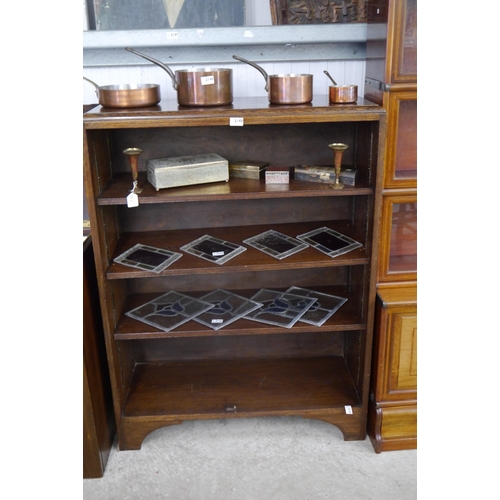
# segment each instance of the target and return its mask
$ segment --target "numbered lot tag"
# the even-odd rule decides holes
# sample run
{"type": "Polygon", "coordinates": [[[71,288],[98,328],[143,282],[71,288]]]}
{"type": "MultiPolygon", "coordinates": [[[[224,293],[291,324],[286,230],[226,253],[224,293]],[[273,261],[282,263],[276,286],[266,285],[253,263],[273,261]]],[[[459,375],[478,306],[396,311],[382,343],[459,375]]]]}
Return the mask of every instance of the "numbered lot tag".
{"type": "Polygon", "coordinates": [[[167,32],[166,37],[167,35],[167,40],[175,40],[179,39],[179,32],[175,31],[171,32],[167,32]]]}
{"type": "Polygon", "coordinates": [[[230,126],[243,126],[244,124],[244,118],[240,117],[232,117],[234,118],[230,118],[230,126]]]}
{"type": "Polygon", "coordinates": [[[126,197],[128,209],[129,208],[137,207],[139,204],[139,200],[138,195],[132,192],[126,197]]]}
{"type": "Polygon", "coordinates": [[[212,76],[207,76],[201,77],[201,84],[204,85],[211,85],[215,83],[213,74],[212,76]]]}

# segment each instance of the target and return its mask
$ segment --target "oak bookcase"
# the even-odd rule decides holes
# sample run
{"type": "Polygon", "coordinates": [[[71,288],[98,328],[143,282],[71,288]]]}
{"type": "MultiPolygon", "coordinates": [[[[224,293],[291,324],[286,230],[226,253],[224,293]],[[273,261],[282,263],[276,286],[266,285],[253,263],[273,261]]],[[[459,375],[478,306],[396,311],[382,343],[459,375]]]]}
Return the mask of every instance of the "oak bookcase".
{"type": "Polygon", "coordinates": [[[383,106],[361,99],[354,105],[329,105],[327,96],[318,96],[311,105],[275,106],[260,98],[236,98],[231,106],[187,109],[167,100],[152,108],[133,110],[107,110],[98,106],[83,116],[84,178],[94,248],[99,295],[120,450],[139,449],[145,437],[156,429],[186,420],[270,416],[298,416],[323,420],[338,426],[347,441],[366,438],[372,340],[374,324],[381,191],[387,118],[383,106]],[[287,328],[241,319],[217,331],[191,321],[168,333],[125,316],[126,311],[172,289],[196,297],[221,287],[250,298],[259,288],[285,290],[294,285],[347,297],[347,303],[321,327],[300,323],[287,328]],[[343,163],[359,169],[358,185],[334,191],[328,184],[293,180],[281,187],[266,185],[264,180],[232,179],[226,182],[156,190],[146,181],[146,159],[210,153],[216,153],[231,161],[250,159],[278,166],[333,165],[332,142],[348,143],[343,163]],[[158,275],[116,264],[112,259],[138,242],[179,252],[181,246],[207,233],[242,245],[244,239],[271,228],[293,237],[325,225],[361,242],[364,246],[334,259],[310,247],[280,261],[251,247],[221,266],[186,254],[158,275]],[[144,150],[139,159],[139,206],[130,209],[125,202],[133,183],[124,149],[135,146],[144,150]],[[243,126],[230,126],[235,116],[243,126]]]}

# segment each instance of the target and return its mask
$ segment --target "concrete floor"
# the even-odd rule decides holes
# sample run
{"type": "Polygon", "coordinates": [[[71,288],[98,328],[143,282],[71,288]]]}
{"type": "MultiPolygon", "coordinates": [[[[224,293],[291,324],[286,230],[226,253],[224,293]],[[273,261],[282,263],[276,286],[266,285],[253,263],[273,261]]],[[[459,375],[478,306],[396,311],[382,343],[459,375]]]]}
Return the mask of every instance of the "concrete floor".
{"type": "Polygon", "coordinates": [[[160,429],[147,436],[140,451],[117,451],[116,444],[111,452],[103,478],[83,480],[83,500],[151,500],[160,499],[183,500],[378,500],[413,500],[417,498],[417,450],[387,452],[376,454],[369,440],[345,442],[339,428],[325,422],[292,417],[233,419],[206,421],[193,421],[160,429]]]}

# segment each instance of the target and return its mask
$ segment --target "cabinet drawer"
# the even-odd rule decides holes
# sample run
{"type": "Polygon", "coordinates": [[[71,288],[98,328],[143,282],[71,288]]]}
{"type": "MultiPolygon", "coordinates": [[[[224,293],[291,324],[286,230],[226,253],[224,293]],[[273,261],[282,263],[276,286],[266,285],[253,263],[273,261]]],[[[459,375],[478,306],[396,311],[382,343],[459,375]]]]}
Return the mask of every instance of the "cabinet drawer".
{"type": "Polygon", "coordinates": [[[384,439],[388,439],[417,437],[417,410],[416,406],[405,406],[403,407],[399,407],[385,408],[382,412],[382,419],[381,432],[384,439]]]}

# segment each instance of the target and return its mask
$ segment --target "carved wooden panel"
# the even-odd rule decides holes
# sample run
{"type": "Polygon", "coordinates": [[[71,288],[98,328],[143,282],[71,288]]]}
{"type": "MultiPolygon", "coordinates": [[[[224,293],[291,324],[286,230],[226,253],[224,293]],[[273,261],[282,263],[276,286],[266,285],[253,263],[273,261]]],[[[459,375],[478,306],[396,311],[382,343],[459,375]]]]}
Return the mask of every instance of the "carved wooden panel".
{"type": "Polygon", "coordinates": [[[367,22],[366,7],[366,0],[270,0],[271,12],[271,18],[274,25],[297,24],[312,24],[367,22]]]}

